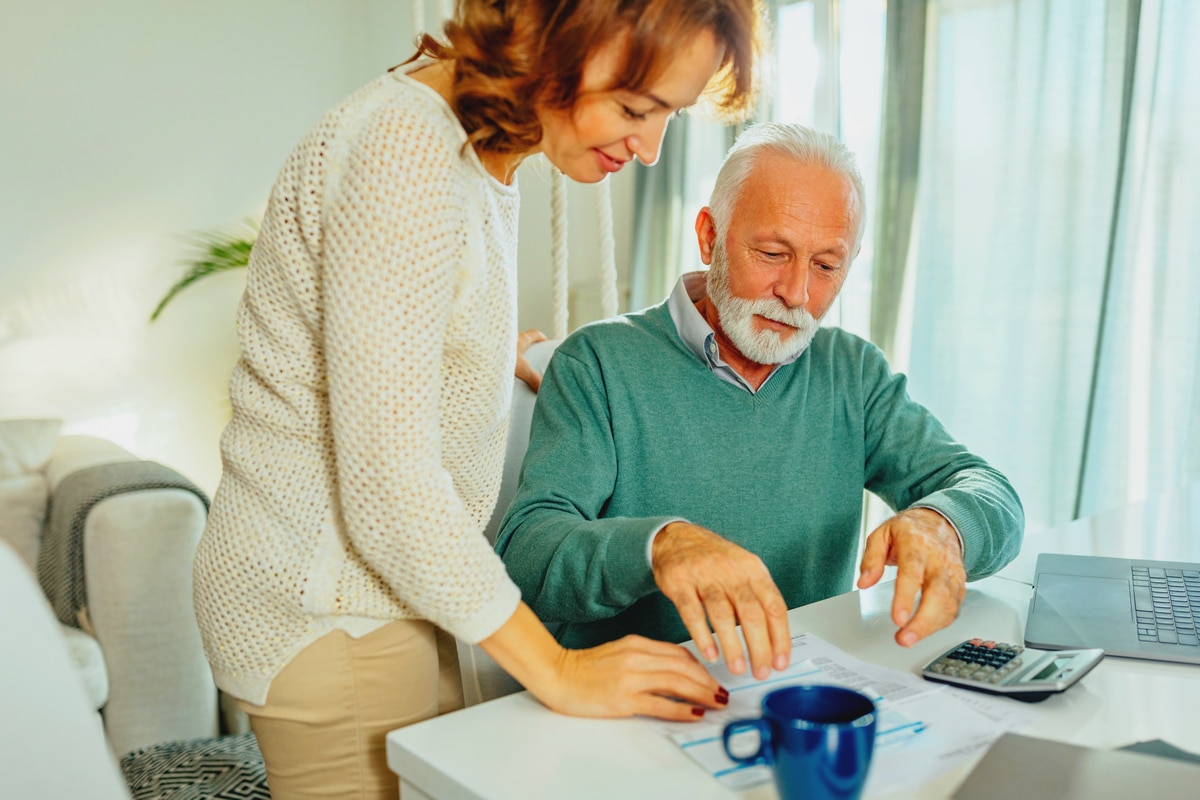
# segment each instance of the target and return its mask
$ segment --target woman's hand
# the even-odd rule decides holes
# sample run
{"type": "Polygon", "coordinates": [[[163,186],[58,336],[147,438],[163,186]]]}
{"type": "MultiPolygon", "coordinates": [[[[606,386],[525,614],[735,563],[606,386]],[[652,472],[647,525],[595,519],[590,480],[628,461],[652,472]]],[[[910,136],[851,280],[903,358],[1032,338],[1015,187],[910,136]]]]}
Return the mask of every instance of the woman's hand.
{"type": "Polygon", "coordinates": [[[729,695],[690,652],[680,646],[633,635],[583,651],[564,649],[560,658],[561,691],[555,696],[538,697],[553,710],[569,715],[592,717],[619,717],[643,715],[678,721],[694,721],[702,717],[706,709],[721,709],[728,703],[729,695]]]}
{"type": "Polygon", "coordinates": [[[558,644],[527,605],[522,601],[508,622],[479,645],[547,707],[563,714],[593,717],[624,717],[640,714],[678,721],[700,720],[706,709],[723,709],[728,702],[728,694],[690,652],[679,646],[633,635],[586,650],[567,650],[558,644]]]}
{"type": "Polygon", "coordinates": [[[523,381],[536,393],[540,387],[543,374],[533,368],[524,355],[529,346],[536,342],[546,341],[547,337],[539,330],[535,329],[519,332],[517,340],[517,358],[515,372],[515,376],[523,381]]]}

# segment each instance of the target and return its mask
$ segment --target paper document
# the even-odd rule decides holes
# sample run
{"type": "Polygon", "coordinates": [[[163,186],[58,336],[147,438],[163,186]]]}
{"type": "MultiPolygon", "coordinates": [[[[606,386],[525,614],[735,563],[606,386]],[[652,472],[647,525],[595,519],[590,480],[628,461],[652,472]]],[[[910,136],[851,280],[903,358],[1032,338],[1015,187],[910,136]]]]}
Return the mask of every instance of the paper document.
{"type": "Polygon", "coordinates": [[[818,683],[840,685],[860,691],[875,700],[878,712],[875,751],[863,796],[871,797],[923,784],[991,744],[1005,732],[1019,730],[1033,723],[1041,715],[1036,709],[1012,700],[958,689],[924,680],[916,675],[864,662],[812,634],[800,634],[792,638],[792,655],[789,667],[759,682],[748,673],[734,677],[723,664],[711,665],[708,671],[730,691],[730,701],[725,711],[709,711],[699,723],[673,723],[647,719],[647,723],[675,741],[692,759],[730,789],[743,789],[772,779],[769,769],[763,765],[743,766],[726,757],[721,735],[725,724],[736,719],[760,716],[762,696],[784,686],[818,683]]]}

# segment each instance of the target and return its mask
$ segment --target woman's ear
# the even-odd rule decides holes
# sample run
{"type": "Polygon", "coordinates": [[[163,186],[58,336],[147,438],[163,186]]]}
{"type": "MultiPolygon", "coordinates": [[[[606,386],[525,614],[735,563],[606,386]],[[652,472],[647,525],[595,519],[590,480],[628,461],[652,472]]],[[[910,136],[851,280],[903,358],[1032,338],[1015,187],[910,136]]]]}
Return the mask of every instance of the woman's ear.
{"type": "Polygon", "coordinates": [[[701,259],[706,266],[711,264],[713,249],[716,237],[715,223],[712,217],[710,208],[706,206],[700,210],[696,219],[695,227],[701,259]]]}

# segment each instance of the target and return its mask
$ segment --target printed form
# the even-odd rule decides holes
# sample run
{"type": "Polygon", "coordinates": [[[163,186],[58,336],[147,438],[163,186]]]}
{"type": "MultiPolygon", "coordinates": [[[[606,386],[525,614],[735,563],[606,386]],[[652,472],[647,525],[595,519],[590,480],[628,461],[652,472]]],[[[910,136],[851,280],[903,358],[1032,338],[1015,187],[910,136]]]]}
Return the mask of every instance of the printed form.
{"type": "MultiPolygon", "coordinates": [[[[832,684],[855,689],[874,699],[877,708],[876,743],[864,797],[876,796],[925,783],[988,746],[1005,732],[1019,730],[1033,723],[1041,713],[1021,702],[926,681],[919,676],[865,662],[813,635],[801,634],[793,637],[790,667],[760,682],[748,674],[734,677],[723,664],[711,665],[708,671],[730,691],[730,703],[722,712],[709,711],[701,723],[645,722],[673,740],[696,762],[729,789],[743,789],[772,779],[769,768],[763,765],[741,766],[727,757],[722,744],[723,726],[736,719],[761,716],[761,699],[769,692],[789,685],[832,684]]],[[[748,732],[745,751],[753,752],[758,735],[748,732]]]]}

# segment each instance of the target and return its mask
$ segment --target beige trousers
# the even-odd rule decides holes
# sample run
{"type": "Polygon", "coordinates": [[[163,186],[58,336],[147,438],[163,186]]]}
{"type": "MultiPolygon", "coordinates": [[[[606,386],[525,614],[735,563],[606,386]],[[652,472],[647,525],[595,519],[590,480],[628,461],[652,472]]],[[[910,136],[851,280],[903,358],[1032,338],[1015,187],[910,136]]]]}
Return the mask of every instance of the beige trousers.
{"type": "Polygon", "coordinates": [[[385,737],[388,731],[464,707],[455,639],[428,622],[403,620],[390,623],[358,640],[339,630],[326,635],[299,653],[272,682],[265,705],[237,702],[248,715],[266,763],[268,784],[273,800],[300,798],[398,798],[399,780],[386,765],[385,737]]]}

